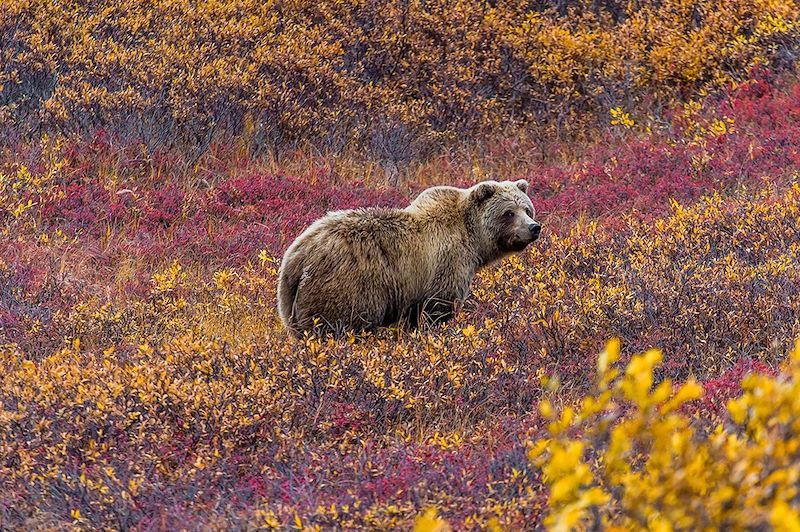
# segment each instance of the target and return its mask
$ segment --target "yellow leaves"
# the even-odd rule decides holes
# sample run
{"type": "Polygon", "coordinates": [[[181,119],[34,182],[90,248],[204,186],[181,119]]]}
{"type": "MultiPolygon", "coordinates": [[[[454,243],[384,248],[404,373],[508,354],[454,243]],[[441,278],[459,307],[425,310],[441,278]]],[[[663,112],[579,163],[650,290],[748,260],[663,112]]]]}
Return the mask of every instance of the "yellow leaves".
{"type": "MultiPolygon", "coordinates": [[[[553,437],[528,444],[528,458],[542,469],[544,479],[550,487],[548,527],[566,530],[600,523],[609,528],[629,528],[646,519],[648,527],[661,530],[721,526],[748,527],[768,522],[788,530],[800,529],[797,507],[786,502],[796,497],[800,470],[795,458],[800,446],[795,427],[800,427],[800,368],[792,368],[793,374],[780,376],[750,375],[742,382],[743,396],[728,403],[729,412],[736,425],[720,424],[710,433],[696,432],[689,417],[679,412],[681,406],[703,396],[703,387],[692,379],[683,383],[671,397],[672,383],[667,379],[650,391],[654,368],[662,358],[660,352],[652,350],[632,358],[621,380],[595,397],[584,397],[579,416],[561,414],[561,419],[572,419],[572,430],[552,431],[553,437]],[[630,408],[622,418],[615,420],[618,403],[628,402],[630,408]],[[746,422],[745,432],[739,429],[746,422]]],[[[598,361],[598,367],[609,367],[606,361],[598,361]]]]}
{"type": "Polygon", "coordinates": [[[794,347],[790,354],[790,359],[792,363],[796,366],[800,366],[800,339],[797,339],[794,344],[794,347]]]}
{"type": "Polygon", "coordinates": [[[554,418],[554,410],[550,401],[548,400],[541,400],[538,405],[539,411],[543,417],[550,419],[554,418]]]}
{"type": "Polygon", "coordinates": [[[629,451],[632,449],[632,444],[636,435],[635,432],[639,425],[636,421],[625,421],[611,429],[610,440],[607,450],[605,463],[606,471],[615,478],[624,478],[631,470],[627,461],[629,451]]]}
{"type": "Polygon", "coordinates": [[[527,454],[528,459],[534,462],[547,450],[551,440],[547,439],[541,439],[530,445],[527,454]]]}
{"type": "Polygon", "coordinates": [[[728,118],[724,120],[717,119],[713,119],[709,127],[709,135],[713,137],[718,137],[725,134],[729,132],[729,128],[733,123],[733,119],[728,118]]]}
{"type": "Polygon", "coordinates": [[[619,107],[615,107],[610,109],[611,119],[611,125],[620,125],[627,129],[634,127],[634,122],[628,113],[624,111],[619,107]]]}
{"type": "Polygon", "coordinates": [[[776,35],[780,35],[787,34],[798,26],[795,22],[788,21],[779,13],[775,14],[768,14],[758,22],[755,33],[751,38],[751,42],[755,42],[758,38],[767,38],[776,35]]]}
{"type": "Polygon", "coordinates": [[[568,429],[572,424],[575,417],[575,410],[571,407],[566,407],[562,412],[559,419],[549,424],[548,429],[551,435],[556,435],[568,429]]]}
{"type": "Polygon", "coordinates": [[[260,524],[261,527],[270,530],[275,530],[281,528],[281,523],[273,511],[269,510],[265,510],[258,508],[255,512],[255,518],[256,522],[260,524]]]}
{"type": "Polygon", "coordinates": [[[550,530],[561,532],[567,532],[577,529],[583,517],[584,509],[575,503],[567,507],[562,511],[557,514],[548,517],[545,521],[550,530]]]}
{"type": "Polygon", "coordinates": [[[17,204],[11,211],[12,216],[17,219],[21,217],[26,211],[32,208],[34,204],[31,199],[26,202],[17,204]]]}
{"type": "Polygon", "coordinates": [[[449,532],[451,529],[445,520],[438,517],[438,512],[435,507],[431,507],[415,520],[413,532],[449,532]]]}
{"type": "Polygon", "coordinates": [[[617,361],[620,355],[620,342],[619,338],[612,338],[607,343],[605,348],[598,357],[597,366],[598,375],[603,376],[608,372],[609,366],[617,361]]]}
{"type": "Polygon", "coordinates": [[[183,284],[186,279],[186,275],[181,265],[176,259],[171,264],[167,269],[152,276],[152,290],[153,294],[163,294],[172,292],[183,284]]]}
{"type": "Polygon", "coordinates": [[[563,510],[546,518],[545,523],[551,530],[567,532],[575,530],[578,526],[587,516],[586,510],[592,507],[600,506],[606,504],[611,497],[598,487],[593,487],[583,491],[577,499],[564,506],[563,510]]]}
{"type": "Polygon", "coordinates": [[[660,408],[660,414],[664,415],[678,408],[685,403],[702,397],[703,393],[703,389],[701,385],[695,381],[691,380],[683,384],[677,393],[666,403],[660,408]]]}
{"type": "MultiPolygon", "coordinates": [[[[551,505],[557,505],[568,500],[572,500],[579,487],[583,485],[591,479],[591,475],[588,468],[585,464],[575,465],[570,474],[563,476],[553,483],[551,487],[550,500],[551,505]]],[[[553,460],[557,459],[554,456],[553,460]]]]}
{"type": "Polygon", "coordinates": [[[227,269],[225,270],[219,270],[213,273],[212,277],[212,281],[215,287],[219,290],[224,291],[228,289],[230,285],[235,274],[232,270],[227,269]]]}
{"type": "Polygon", "coordinates": [[[259,251],[258,257],[259,263],[262,268],[266,268],[269,275],[277,277],[279,269],[280,260],[268,254],[267,249],[263,249],[259,251]]]}
{"type": "Polygon", "coordinates": [[[463,441],[460,435],[457,433],[447,435],[443,435],[436,431],[434,435],[428,438],[428,443],[439,446],[438,447],[442,450],[456,449],[462,445],[463,441]]]}
{"type": "Polygon", "coordinates": [[[789,532],[800,532],[800,515],[797,510],[793,508],[783,500],[778,500],[773,506],[770,515],[770,522],[776,531],[789,532]]]}
{"type": "Polygon", "coordinates": [[[582,421],[589,418],[606,409],[612,397],[612,392],[608,390],[605,390],[598,395],[598,397],[584,397],[581,402],[581,407],[577,417],[582,421]]]}
{"type": "Polygon", "coordinates": [[[487,521],[486,525],[486,529],[490,532],[503,532],[503,528],[501,527],[497,518],[493,517],[487,521]]]}
{"type": "Polygon", "coordinates": [[[635,402],[640,407],[645,407],[651,399],[649,393],[651,387],[653,382],[653,367],[660,362],[662,358],[661,352],[653,349],[646,352],[645,354],[634,356],[625,371],[625,374],[621,386],[621,390],[625,399],[635,402]]]}
{"type": "Polygon", "coordinates": [[[259,251],[258,258],[261,265],[263,267],[270,259],[266,249],[263,249],[259,251]]]}
{"type": "Polygon", "coordinates": [[[141,479],[131,478],[128,482],[128,492],[133,495],[137,495],[139,491],[139,487],[140,487],[142,483],[141,479]]]}
{"type": "Polygon", "coordinates": [[[564,445],[554,440],[552,444],[551,455],[548,463],[543,469],[544,474],[550,479],[558,479],[564,475],[572,472],[581,461],[585,446],[584,442],[576,441],[571,441],[564,445]]]}
{"type": "Polygon", "coordinates": [[[139,354],[145,357],[148,357],[154,353],[154,349],[148,344],[144,343],[139,345],[137,350],[139,354]]]}
{"type": "MultiPolygon", "coordinates": [[[[0,171],[0,211],[5,211],[11,215],[18,227],[20,226],[35,230],[39,224],[35,215],[36,207],[42,203],[41,199],[44,193],[54,187],[54,179],[61,167],[61,161],[49,161],[44,173],[38,174],[32,173],[26,165],[20,165],[14,172],[6,174],[0,171]]],[[[46,242],[49,237],[42,232],[39,237],[46,242]]]]}

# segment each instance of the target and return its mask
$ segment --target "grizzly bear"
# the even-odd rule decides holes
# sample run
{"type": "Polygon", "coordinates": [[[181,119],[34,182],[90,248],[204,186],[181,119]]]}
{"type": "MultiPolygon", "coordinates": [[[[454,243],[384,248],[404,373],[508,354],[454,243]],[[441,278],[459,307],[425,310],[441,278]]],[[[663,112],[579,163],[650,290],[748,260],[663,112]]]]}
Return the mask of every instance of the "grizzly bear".
{"type": "Polygon", "coordinates": [[[450,318],[468,294],[473,277],[477,270],[514,252],[520,252],[539,237],[541,226],[534,218],[534,208],[527,194],[528,184],[525,180],[499,182],[487,180],[467,189],[439,185],[425,190],[405,209],[371,208],[331,212],[308,227],[288,248],[281,262],[278,285],[278,308],[280,317],[287,329],[299,336],[305,331],[339,334],[348,331],[370,330],[400,322],[411,327],[442,322],[450,318]]]}

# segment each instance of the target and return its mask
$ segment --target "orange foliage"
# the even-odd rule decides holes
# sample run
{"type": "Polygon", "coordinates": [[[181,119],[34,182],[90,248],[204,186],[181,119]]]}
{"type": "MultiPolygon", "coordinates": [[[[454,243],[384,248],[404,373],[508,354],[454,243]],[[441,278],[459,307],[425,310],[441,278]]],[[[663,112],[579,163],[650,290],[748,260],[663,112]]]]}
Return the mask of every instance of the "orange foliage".
{"type": "Polygon", "coordinates": [[[0,18],[0,119],[32,134],[44,130],[83,131],[100,125],[147,142],[150,148],[175,143],[202,150],[219,134],[239,135],[250,148],[267,149],[308,142],[330,151],[366,150],[377,159],[397,165],[419,158],[438,146],[469,136],[524,127],[536,136],[556,131],[582,132],[593,116],[606,117],[610,108],[633,108],[650,94],[662,102],[739,80],[755,65],[782,61],[794,48],[799,11],[795,2],[735,0],[668,0],[661,2],[550,2],[461,0],[456,2],[432,1],[339,0],[331,2],[239,0],[232,2],[174,0],[91,3],[68,0],[7,1],[0,18]]]}

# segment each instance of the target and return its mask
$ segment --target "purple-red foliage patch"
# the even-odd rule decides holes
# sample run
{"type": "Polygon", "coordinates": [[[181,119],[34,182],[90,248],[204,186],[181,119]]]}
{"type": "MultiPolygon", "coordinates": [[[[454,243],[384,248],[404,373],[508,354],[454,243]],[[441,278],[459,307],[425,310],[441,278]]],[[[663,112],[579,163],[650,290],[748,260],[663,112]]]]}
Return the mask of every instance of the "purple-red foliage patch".
{"type": "Polygon", "coordinates": [[[531,184],[537,208],[560,220],[570,220],[581,214],[597,217],[632,212],[646,219],[667,212],[670,198],[684,204],[712,191],[727,190],[743,185],[757,187],[765,182],[786,179],[800,167],[800,84],[795,83],[779,90],[769,74],[764,73],[729,94],[710,99],[704,112],[692,119],[707,129],[713,120],[732,119],[734,123],[724,132],[695,141],[686,137],[687,119],[672,112],[670,130],[620,142],[608,131],[604,142],[600,142],[587,152],[580,163],[568,166],[554,165],[533,169],[526,177],[531,184]]]}

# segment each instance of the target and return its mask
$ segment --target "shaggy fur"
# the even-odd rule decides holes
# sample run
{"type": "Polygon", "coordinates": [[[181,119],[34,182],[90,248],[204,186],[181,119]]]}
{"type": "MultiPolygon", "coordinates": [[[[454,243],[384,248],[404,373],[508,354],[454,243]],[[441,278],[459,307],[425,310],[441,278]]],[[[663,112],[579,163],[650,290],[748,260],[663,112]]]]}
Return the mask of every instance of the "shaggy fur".
{"type": "Polygon", "coordinates": [[[448,319],[468,294],[472,278],[478,269],[524,248],[539,237],[540,226],[534,219],[534,209],[527,195],[528,182],[520,180],[515,182],[486,181],[467,189],[441,186],[426,189],[405,209],[373,208],[331,212],[308,227],[292,244],[283,256],[278,285],[278,310],[284,325],[298,336],[307,331],[340,333],[349,330],[366,330],[400,321],[416,327],[423,321],[435,323],[448,319]]]}

